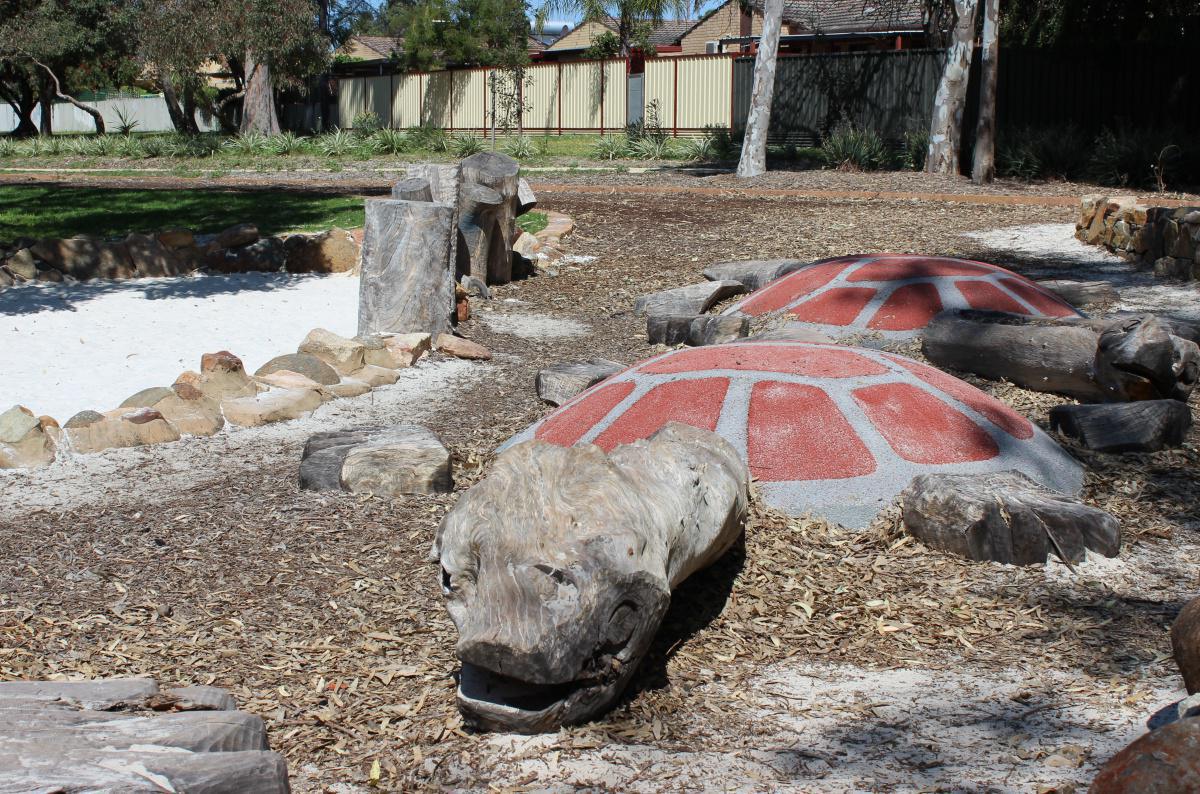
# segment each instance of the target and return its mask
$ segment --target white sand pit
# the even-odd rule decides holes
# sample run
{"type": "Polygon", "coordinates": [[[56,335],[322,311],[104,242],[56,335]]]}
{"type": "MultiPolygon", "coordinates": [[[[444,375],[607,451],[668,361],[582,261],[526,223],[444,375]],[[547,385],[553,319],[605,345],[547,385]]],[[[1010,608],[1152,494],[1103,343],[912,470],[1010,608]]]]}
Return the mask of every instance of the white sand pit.
{"type": "Polygon", "coordinates": [[[147,387],[171,384],[182,371],[198,369],[201,354],[227,349],[240,357],[249,373],[277,355],[292,352],[314,326],[352,337],[357,328],[358,277],[251,273],[181,278],[89,282],[70,285],[25,284],[0,291],[0,411],[19,403],[40,415],[47,414],[62,422],[83,409],[104,410],[115,408],[129,396],[147,387]]]}

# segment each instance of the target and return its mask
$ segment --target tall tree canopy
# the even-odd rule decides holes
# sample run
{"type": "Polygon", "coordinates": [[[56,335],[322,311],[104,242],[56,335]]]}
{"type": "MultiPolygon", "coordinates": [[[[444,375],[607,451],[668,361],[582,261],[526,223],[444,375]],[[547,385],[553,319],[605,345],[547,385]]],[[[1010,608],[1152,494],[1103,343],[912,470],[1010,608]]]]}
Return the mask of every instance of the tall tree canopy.
{"type": "Polygon", "coordinates": [[[1002,42],[1011,45],[1046,47],[1060,45],[1102,47],[1136,42],[1164,46],[1200,46],[1200,4],[1193,0],[1006,0],[1001,22],[1002,42]]]}
{"type": "Polygon", "coordinates": [[[527,37],[530,31],[525,0],[416,0],[416,2],[394,3],[383,8],[376,22],[368,27],[371,32],[402,37],[404,42],[404,63],[409,69],[426,70],[451,65],[520,67],[528,62],[527,37]]]}
{"type": "Polygon", "coordinates": [[[545,0],[537,12],[539,25],[553,13],[578,14],[584,22],[612,19],[616,24],[615,35],[619,44],[619,55],[628,56],[636,46],[640,31],[648,24],[652,26],[669,18],[686,18],[703,4],[703,0],[545,0]]]}

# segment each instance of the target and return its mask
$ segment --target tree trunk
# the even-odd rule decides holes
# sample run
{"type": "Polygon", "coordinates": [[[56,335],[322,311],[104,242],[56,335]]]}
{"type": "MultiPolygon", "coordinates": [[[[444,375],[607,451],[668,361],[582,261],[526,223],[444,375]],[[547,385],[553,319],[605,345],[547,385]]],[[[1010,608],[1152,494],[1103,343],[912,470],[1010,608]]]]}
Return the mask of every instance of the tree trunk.
{"type": "Polygon", "coordinates": [[[256,132],[268,135],[279,135],[280,129],[274,103],[272,82],[268,65],[264,62],[255,62],[253,54],[248,51],[246,55],[246,90],[243,105],[243,111],[240,129],[241,133],[256,132]]]}
{"type": "MultiPolygon", "coordinates": [[[[48,89],[52,88],[55,97],[64,100],[88,114],[93,119],[96,134],[104,134],[106,130],[103,117],[99,110],[78,100],[62,91],[60,82],[56,74],[46,65],[34,60],[35,64],[43,69],[50,81],[45,84],[48,89]]],[[[43,100],[43,120],[45,120],[45,109],[46,101],[43,100]]],[[[49,134],[44,131],[43,134],[49,134]]]]}
{"type": "Polygon", "coordinates": [[[965,108],[971,61],[974,47],[974,30],[979,0],[955,0],[954,4],[957,17],[944,69],[935,98],[926,168],[929,173],[958,174],[963,114],[965,108]]]}
{"type": "Polygon", "coordinates": [[[185,125],[186,130],[188,134],[199,134],[200,130],[196,118],[196,114],[197,106],[194,86],[188,82],[184,87],[182,101],[182,108],[185,125]]]}
{"type": "Polygon", "coordinates": [[[772,99],[774,89],[778,48],[783,14],[783,0],[765,0],[764,24],[755,63],[752,94],[741,154],[737,170],[737,177],[744,178],[759,176],[766,171],[766,152],[772,99]]]}
{"type": "Polygon", "coordinates": [[[18,121],[17,125],[10,134],[16,138],[24,138],[37,135],[39,129],[32,119],[33,111],[37,103],[36,96],[32,85],[28,79],[13,80],[18,85],[15,92],[0,88],[0,96],[11,106],[18,121]]]}
{"type": "Polygon", "coordinates": [[[171,79],[165,74],[159,71],[159,81],[162,89],[164,102],[173,126],[178,133],[184,134],[188,132],[184,111],[181,107],[171,79]]]}
{"type": "Polygon", "coordinates": [[[985,11],[981,52],[982,60],[979,115],[977,124],[972,177],[974,182],[981,184],[992,183],[995,175],[995,146],[998,57],[998,32],[999,0],[985,0],[985,11]]]}
{"type": "Polygon", "coordinates": [[[40,135],[48,136],[53,134],[53,96],[48,77],[43,73],[38,85],[39,119],[38,131],[40,135]]]}

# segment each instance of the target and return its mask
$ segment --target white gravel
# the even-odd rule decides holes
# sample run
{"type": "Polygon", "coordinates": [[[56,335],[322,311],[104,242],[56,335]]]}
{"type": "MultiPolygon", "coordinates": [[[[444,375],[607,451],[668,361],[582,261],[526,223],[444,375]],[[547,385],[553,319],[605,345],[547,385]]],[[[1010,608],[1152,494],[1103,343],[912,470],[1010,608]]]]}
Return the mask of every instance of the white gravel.
{"type": "Polygon", "coordinates": [[[480,311],[479,318],[494,332],[532,340],[580,337],[589,334],[592,329],[587,324],[573,319],[553,317],[548,315],[521,313],[508,314],[491,311],[480,311]]]}
{"type": "Polygon", "coordinates": [[[276,355],[293,352],[307,332],[318,326],[346,336],[356,333],[359,278],[346,275],[324,276],[250,273],[244,274],[119,281],[95,281],[70,285],[25,284],[0,291],[0,411],[20,403],[39,415],[48,414],[62,422],[83,409],[108,410],[143,388],[170,384],[185,370],[198,369],[201,354],[227,349],[240,357],[250,373],[276,355]]]}

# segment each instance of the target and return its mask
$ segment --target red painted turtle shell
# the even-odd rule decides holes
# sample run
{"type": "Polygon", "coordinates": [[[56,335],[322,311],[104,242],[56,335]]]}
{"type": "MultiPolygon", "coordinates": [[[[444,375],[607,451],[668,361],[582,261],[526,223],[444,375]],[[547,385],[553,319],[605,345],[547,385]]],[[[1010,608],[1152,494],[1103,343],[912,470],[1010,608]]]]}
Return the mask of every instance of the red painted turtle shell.
{"type": "Polygon", "coordinates": [[[727,309],[726,313],[754,317],[775,313],[787,314],[789,320],[814,327],[834,337],[871,331],[890,338],[912,337],[922,331],[936,314],[947,309],[975,309],[1001,311],[1039,317],[1080,316],[1078,312],[1055,294],[1024,277],[994,265],[961,259],[910,255],[881,254],[848,256],[814,263],[773,281],[727,309]]]}
{"type": "Polygon", "coordinates": [[[917,474],[933,472],[970,473],[1017,469],[1047,486],[1066,492],[1077,492],[1082,484],[1082,467],[1028,419],[978,389],[935,368],[901,356],[873,350],[827,344],[758,341],[675,350],[647,360],[590,388],[505,444],[535,438],[563,446],[590,442],[606,449],[648,437],[672,420],[718,432],[743,454],[768,503],[795,515],[811,512],[854,527],[866,526],[917,474]]]}

